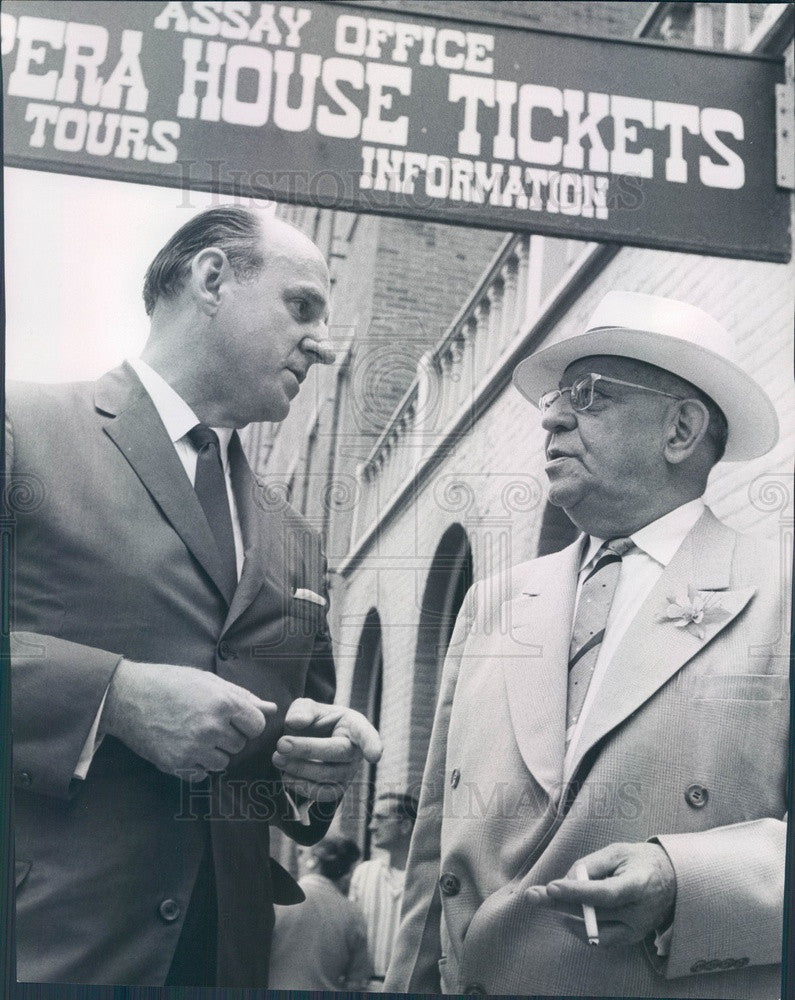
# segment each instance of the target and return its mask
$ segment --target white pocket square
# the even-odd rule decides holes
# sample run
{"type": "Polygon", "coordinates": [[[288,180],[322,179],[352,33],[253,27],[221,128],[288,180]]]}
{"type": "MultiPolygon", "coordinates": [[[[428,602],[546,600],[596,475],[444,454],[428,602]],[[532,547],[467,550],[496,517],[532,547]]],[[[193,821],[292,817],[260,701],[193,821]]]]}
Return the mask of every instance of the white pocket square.
{"type": "Polygon", "coordinates": [[[293,594],[293,598],[301,600],[305,600],[324,607],[326,606],[326,599],[322,596],[308,589],[297,588],[293,594]]]}

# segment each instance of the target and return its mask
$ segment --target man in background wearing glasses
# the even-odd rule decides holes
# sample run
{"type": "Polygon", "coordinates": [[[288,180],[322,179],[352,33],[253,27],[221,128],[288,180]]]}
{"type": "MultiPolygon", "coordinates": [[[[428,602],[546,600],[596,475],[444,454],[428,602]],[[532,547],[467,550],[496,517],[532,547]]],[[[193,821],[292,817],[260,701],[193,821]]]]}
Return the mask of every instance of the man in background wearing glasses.
{"type": "Polygon", "coordinates": [[[688,304],[636,293],[610,292],[598,306],[585,333],[551,344],[518,365],[513,384],[542,411],[550,502],[563,508],[582,534],[568,549],[511,568],[508,582],[482,580],[467,595],[450,645],[409,860],[401,928],[385,991],[506,994],[774,997],[780,995],[789,706],[788,657],[775,655],[786,619],[776,552],[720,523],[701,499],[716,462],[749,460],[766,454],[777,442],[778,422],[772,403],[760,386],[728,358],[729,334],[707,314],[688,304]]]}

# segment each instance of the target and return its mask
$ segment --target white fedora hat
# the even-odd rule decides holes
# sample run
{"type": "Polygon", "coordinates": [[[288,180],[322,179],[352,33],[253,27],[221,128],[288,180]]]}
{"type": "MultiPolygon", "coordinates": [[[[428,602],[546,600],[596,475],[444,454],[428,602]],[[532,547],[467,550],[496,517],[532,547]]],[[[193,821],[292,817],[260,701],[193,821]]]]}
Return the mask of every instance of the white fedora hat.
{"type": "Polygon", "coordinates": [[[722,410],[728,422],[728,438],[724,459],[734,461],[751,459],[765,454],[777,443],[779,430],[777,414],[768,395],[755,380],[729,358],[734,343],[727,330],[700,308],[675,300],[635,292],[611,291],[603,298],[592,315],[585,332],[554,343],[538,351],[518,364],[513,375],[513,382],[520,393],[537,407],[542,393],[557,387],[567,366],[580,358],[592,355],[618,355],[646,362],[680,376],[707,394],[722,410]]]}

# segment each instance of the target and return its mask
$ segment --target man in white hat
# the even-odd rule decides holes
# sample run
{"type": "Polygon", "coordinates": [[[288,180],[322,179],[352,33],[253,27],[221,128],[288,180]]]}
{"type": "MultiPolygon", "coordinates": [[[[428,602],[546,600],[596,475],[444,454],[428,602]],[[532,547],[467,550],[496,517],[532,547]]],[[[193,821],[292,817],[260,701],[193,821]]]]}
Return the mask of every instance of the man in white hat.
{"type": "Polygon", "coordinates": [[[774,655],[785,619],[777,554],[719,522],[701,500],[710,470],[719,459],[746,460],[765,454],[777,442],[777,416],[765,392],[726,356],[730,336],[714,319],[691,305],[641,294],[612,292],[600,303],[585,333],[551,345],[522,362],[514,374],[515,387],[542,411],[551,502],[563,508],[582,534],[567,549],[512,568],[509,587],[489,579],[472,588],[459,616],[447,659],[408,866],[402,924],[385,991],[770,998],[780,996],[789,706],[788,657],[774,655]]]}

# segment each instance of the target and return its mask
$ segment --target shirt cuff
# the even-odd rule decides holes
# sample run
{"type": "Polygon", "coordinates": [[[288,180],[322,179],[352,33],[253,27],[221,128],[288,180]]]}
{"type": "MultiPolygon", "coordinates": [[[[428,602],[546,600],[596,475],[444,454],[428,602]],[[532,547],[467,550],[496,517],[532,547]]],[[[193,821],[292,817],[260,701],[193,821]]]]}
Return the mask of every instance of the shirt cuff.
{"type": "Polygon", "coordinates": [[[287,788],[283,788],[284,794],[293,813],[293,818],[298,821],[304,826],[309,826],[311,823],[309,813],[312,804],[312,800],[307,800],[297,803],[287,788]]]}
{"type": "Polygon", "coordinates": [[[109,689],[106,689],[95,718],[81,752],[73,773],[73,777],[81,780],[85,779],[96,752],[99,748],[104,738],[104,734],[98,735],[100,721],[109,689]]]}

